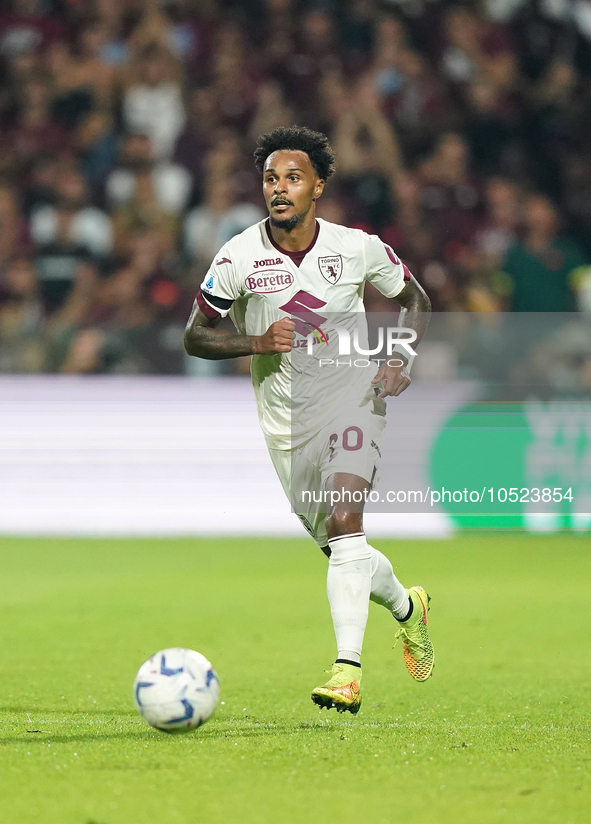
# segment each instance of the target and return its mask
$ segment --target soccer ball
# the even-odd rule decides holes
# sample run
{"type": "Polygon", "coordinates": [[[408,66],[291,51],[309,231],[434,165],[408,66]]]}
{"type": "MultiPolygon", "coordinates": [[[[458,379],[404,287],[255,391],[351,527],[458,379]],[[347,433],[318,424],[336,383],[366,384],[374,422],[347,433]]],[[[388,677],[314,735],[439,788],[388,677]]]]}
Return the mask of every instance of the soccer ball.
{"type": "Polygon", "coordinates": [[[211,717],[219,701],[219,683],[217,675],[209,661],[202,655],[194,650],[179,648],[171,648],[160,651],[150,658],[140,667],[133,686],[134,702],[139,713],[152,727],[168,732],[185,731],[199,727],[211,717]]]}

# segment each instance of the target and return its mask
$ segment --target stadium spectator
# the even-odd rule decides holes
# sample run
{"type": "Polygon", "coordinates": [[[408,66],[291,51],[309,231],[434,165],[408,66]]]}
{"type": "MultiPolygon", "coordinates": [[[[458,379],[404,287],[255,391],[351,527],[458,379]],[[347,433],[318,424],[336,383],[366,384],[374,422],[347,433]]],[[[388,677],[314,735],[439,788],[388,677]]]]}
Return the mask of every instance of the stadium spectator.
{"type": "Polygon", "coordinates": [[[234,185],[231,178],[212,175],[208,183],[204,202],[188,214],[184,226],[184,244],[186,253],[195,266],[198,273],[203,273],[209,266],[216,253],[226,242],[249,226],[264,218],[263,210],[253,204],[236,202],[234,185]]]}
{"type": "Polygon", "coordinates": [[[509,248],[502,267],[512,282],[512,310],[520,312],[562,312],[574,310],[575,306],[573,287],[573,277],[576,270],[589,262],[588,257],[575,242],[559,233],[559,217],[553,204],[545,195],[533,194],[526,199],[524,206],[524,237],[509,248]]]}
{"type": "Polygon", "coordinates": [[[59,235],[65,236],[68,242],[84,248],[91,257],[99,260],[107,258],[113,250],[113,233],[110,219],[103,211],[90,204],[85,181],[81,173],[74,168],[64,170],[57,181],[55,190],[56,200],[55,205],[46,204],[37,206],[32,212],[30,222],[30,234],[33,241],[38,247],[46,247],[57,242],[59,235]]]}
{"type": "Polygon", "coordinates": [[[221,124],[237,131],[246,132],[256,107],[257,87],[259,80],[257,68],[253,61],[243,32],[240,27],[230,23],[223,26],[218,33],[217,48],[213,59],[211,88],[215,96],[217,112],[221,124]]]}
{"type": "Polygon", "coordinates": [[[430,220],[434,221],[447,245],[443,252],[449,257],[453,255],[458,243],[468,243],[479,226],[481,199],[479,180],[471,173],[468,143],[462,135],[456,132],[448,132],[441,137],[434,150],[420,165],[420,172],[423,182],[422,201],[430,220]]]}
{"type": "Polygon", "coordinates": [[[153,153],[151,139],[143,134],[130,134],[123,139],[119,164],[109,175],[106,182],[106,197],[110,208],[116,209],[131,201],[135,196],[139,185],[152,191],[155,204],[164,212],[175,215],[182,211],[188,203],[192,187],[192,180],[188,171],[177,164],[164,160],[157,160],[153,153]]]}
{"type": "Polygon", "coordinates": [[[69,340],[70,336],[80,328],[87,320],[98,297],[101,281],[96,268],[90,261],[83,259],[77,262],[69,288],[56,310],[50,315],[47,326],[48,335],[54,342],[65,338],[69,340]]]}
{"type": "Polygon", "coordinates": [[[267,67],[267,73],[281,84],[285,97],[297,110],[299,118],[304,122],[315,124],[321,117],[321,101],[319,93],[323,79],[328,75],[343,73],[345,66],[344,50],[338,39],[336,28],[330,16],[319,7],[307,12],[296,29],[297,35],[285,44],[284,52],[277,54],[267,67]]]}
{"type": "Polygon", "coordinates": [[[91,111],[78,125],[75,135],[77,149],[80,159],[80,165],[90,191],[96,195],[103,189],[108,175],[114,167],[117,158],[118,142],[113,114],[107,109],[91,111]]]}
{"type": "Polygon", "coordinates": [[[484,221],[474,237],[474,244],[477,250],[483,256],[482,264],[490,273],[499,269],[510,246],[516,241],[521,219],[521,206],[522,194],[517,184],[510,180],[501,178],[491,178],[486,184],[483,195],[484,199],[485,215],[484,221]]]}
{"type": "Polygon", "coordinates": [[[515,91],[508,91],[484,75],[475,79],[466,92],[465,136],[469,144],[474,168],[483,174],[510,173],[516,168],[516,160],[523,165],[521,139],[523,131],[524,107],[522,96],[515,91]]]}
{"type": "Polygon", "coordinates": [[[40,0],[12,0],[12,3],[3,4],[4,10],[0,16],[0,51],[5,57],[13,58],[23,53],[38,52],[45,52],[53,43],[64,40],[66,33],[66,26],[45,8],[45,4],[40,0]]]}
{"type": "Polygon", "coordinates": [[[7,186],[0,186],[0,272],[2,267],[16,255],[25,251],[28,244],[28,236],[26,224],[21,213],[17,195],[14,190],[7,186]]]}
{"type": "Polygon", "coordinates": [[[12,122],[21,104],[22,90],[28,81],[39,75],[43,68],[42,58],[33,50],[18,52],[14,55],[0,52],[0,74],[2,81],[0,88],[0,116],[5,125],[12,122]]]}
{"type": "Polygon", "coordinates": [[[251,163],[245,163],[244,141],[238,131],[225,128],[220,128],[214,135],[212,145],[204,159],[204,169],[207,180],[217,177],[226,177],[231,176],[234,189],[234,198],[235,202],[250,201],[260,205],[262,199],[260,182],[251,163]]]}
{"type": "Polygon", "coordinates": [[[46,365],[45,347],[42,335],[43,325],[43,308],[40,298],[37,278],[32,261],[25,257],[14,257],[3,267],[0,288],[2,299],[0,303],[0,372],[25,373],[41,371],[46,365]]]}
{"type": "Polygon", "coordinates": [[[423,203],[422,182],[417,172],[402,171],[391,178],[391,195],[395,212],[394,220],[382,229],[381,234],[383,240],[391,245],[402,257],[420,282],[429,290],[434,308],[440,311],[449,307],[451,284],[447,266],[440,262],[441,256],[441,237],[436,223],[429,219],[428,212],[423,203]]]}
{"type": "Polygon", "coordinates": [[[256,109],[250,125],[249,134],[250,139],[254,142],[260,134],[281,126],[288,126],[294,121],[295,115],[293,108],[286,103],[280,85],[274,81],[265,81],[259,86],[257,92],[256,109]]]}
{"type": "Polygon", "coordinates": [[[93,371],[125,373],[180,372],[182,359],[179,345],[176,349],[168,343],[164,346],[159,345],[159,337],[154,335],[155,325],[159,326],[162,335],[166,336],[167,323],[175,323],[178,337],[179,317],[186,315],[186,306],[182,302],[182,293],[171,271],[158,231],[153,228],[137,228],[128,238],[126,260],[113,275],[101,281],[84,317],[84,323],[71,340],[65,360],[70,371],[81,354],[87,355],[93,371]]]}
{"type": "Polygon", "coordinates": [[[205,173],[204,166],[204,158],[220,128],[220,120],[215,92],[211,86],[204,85],[194,88],[190,93],[187,108],[187,123],[177,139],[173,156],[174,162],[185,168],[191,176],[196,190],[200,194],[203,190],[205,173]]]}
{"type": "Polygon", "coordinates": [[[96,25],[100,26],[104,33],[100,47],[100,56],[103,61],[111,66],[118,67],[125,65],[130,58],[130,50],[124,36],[126,18],[129,13],[129,5],[116,0],[94,0],[93,11],[96,16],[96,25]]]}
{"type": "Polygon", "coordinates": [[[100,330],[93,328],[87,328],[76,332],[68,346],[62,361],[57,370],[62,373],[85,374],[96,374],[104,371],[104,360],[105,336],[100,330]]]}
{"type": "Polygon", "coordinates": [[[122,103],[123,123],[128,130],[145,134],[150,138],[155,158],[166,161],[172,154],[177,139],[184,127],[186,118],[181,86],[182,68],[174,56],[155,42],[151,42],[143,48],[138,57],[129,67],[122,103]]]}
{"type": "Polygon", "coordinates": [[[37,75],[30,78],[23,87],[19,108],[12,126],[8,128],[6,144],[10,157],[10,176],[19,184],[23,186],[32,167],[39,157],[44,156],[56,157],[68,153],[72,145],[71,137],[66,128],[57,121],[52,112],[52,92],[50,84],[44,75],[37,75]]]}
{"type": "Polygon", "coordinates": [[[61,232],[64,226],[58,223],[58,235],[56,241],[39,249],[36,259],[36,265],[41,287],[41,293],[46,314],[50,317],[59,310],[67,299],[72,289],[82,265],[88,262],[88,256],[84,247],[74,244],[61,232]]]}
{"type": "Polygon", "coordinates": [[[163,254],[172,254],[176,248],[179,232],[179,214],[163,209],[157,199],[153,184],[150,176],[146,174],[138,174],[133,198],[118,208],[113,215],[113,220],[115,235],[115,244],[118,254],[125,256],[128,251],[128,246],[137,231],[150,230],[158,239],[158,244],[163,254]]]}
{"type": "Polygon", "coordinates": [[[55,203],[57,184],[62,168],[68,165],[67,160],[63,161],[57,158],[41,155],[36,160],[31,169],[26,182],[22,187],[22,207],[25,215],[29,216],[36,207],[55,203]]]}
{"type": "Polygon", "coordinates": [[[367,61],[374,42],[374,27],[376,23],[377,12],[376,5],[370,0],[346,0],[340,6],[336,21],[339,39],[346,54],[351,54],[355,64],[363,65],[367,61]]]}
{"type": "Polygon", "coordinates": [[[81,31],[79,42],[72,47],[65,41],[58,42],[52,46],[48,61],[53,77],[55,98],[54,109],[60,120],[68,125],[75,125],[87,114],[95,108],[106,108],[112,104],[118,79],[118,70],[103,59],[101,49],[106,36],[106,29],[95,22],[81,31]]]}
{"type": "Polygon", "coordinates": [[[492,178],[487,181],[483,192],[484,214],[480,226],[469,243],[459,243],[453,247],[453,255],[450,262],[453,283],[456,288],[460,285],[463,295],[459,304],[466,312],[497,312],[506,309],[509,304],[508,299],[511,289],[511,281],[502,270],[502,265],[508,250],[517,240],[522,218],[522,192],[516,184],[509,180],[501,178],[492,178]]]}
{"type": "Polygon", "coordinates": [[[481,13],[466,4],[453,4],[445,13],[445,38],[440,59],[440,68],[450,81],[459,89],[469,85],[477,78],[483,78],[500,88],[511,88],[517,76],[517,63],[512,38],[504,26],[484,18],[481,13]]]}
{"type": "Polygon", "coordinates": [[[574,237],[591,253],[591,156],[584,151],[577,151],[563,157],[563,170],[565,185],[565,200],[564,204],[565,212],[568,217],[574,237]]]}
{"type": "Polygon", "coordinates": [[[375,228],[382,226],[389,219],[389,204],[388,181],[391,174],[402,167],[397,136],[382,113],[377,92],[370,78],[365,76],[352,87],[347,84],[343,75],[335,74],[326,78],[323,91],[327,99],[326,108],[336,117],[331,139],[339,159],[336,181],[358,207],[353,216],[354,221],[375,228]]]}
{"type": "Polygon", "coordinates": [[[372,60],[367,72],[378,95],[383,111],[395,127],[404,146],[404,153],[407,161],[425,150],[432,141],[435,134],[443,128],[452,125],[447,113],[450,107],[442,85],[436,78],[426,59],[411,46],[408,32],[400,19],[391,15],[383,15],[376,28],[376,38],[372,53],[372,60]]]}

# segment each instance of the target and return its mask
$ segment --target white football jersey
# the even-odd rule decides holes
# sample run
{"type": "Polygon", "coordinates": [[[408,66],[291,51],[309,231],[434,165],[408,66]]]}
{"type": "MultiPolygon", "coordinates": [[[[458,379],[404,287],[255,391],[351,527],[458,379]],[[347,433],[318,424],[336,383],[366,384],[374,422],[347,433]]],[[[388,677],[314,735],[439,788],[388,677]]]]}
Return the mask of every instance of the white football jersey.
{"type": "Polygon", "coordinates": [[[372,402],[376,396],[370,382],[378,370],[374,363],[366,368],[319,368],[319,359],[334,359],[338,356],[337,335],[330,331],[336,315],[352,330],[355,325],[365,328],[363,296],[364,282],[368,279],[385,297],[396,297],[411,275],[391,249],[376,236],[318,219],[316,236],[307,250],[298,253],[288,252],[274,244],[267,219],[250,227],[224,245],[215,258],[201,286],[198,303],[209,317],[230,315],[240,334],[261,335],[276,321],[290,315],[296,324],[296,340],[292,353],[253,356],[251,369],[260,422],[269,446],[275,449],[292,449],[312,437],[348,404],[359,406],[372,402]],[[308,338],[315,341],[313,356],[309,354],[308,338]]]}

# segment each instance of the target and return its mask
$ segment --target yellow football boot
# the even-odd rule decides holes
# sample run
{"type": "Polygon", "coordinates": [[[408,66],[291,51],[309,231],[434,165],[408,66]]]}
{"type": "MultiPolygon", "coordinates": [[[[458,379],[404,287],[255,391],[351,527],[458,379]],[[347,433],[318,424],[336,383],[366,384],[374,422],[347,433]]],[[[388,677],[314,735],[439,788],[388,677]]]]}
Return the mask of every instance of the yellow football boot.
{"type": "Polygon", "coordinates": [[[314,689],[311,696],[313,702],[321,707],[326,707],[327,709],[336,708],[339,713],[347,711],[356,714],[359,710],[362,698],[360,689],[361,675],[361,668],[349,664],[335,663],[331,671],[331,677],[325,684],[314,689]]]}
{"type": "Polygon", "coordinates": [[[427,614],[429,610],[430,597],[421,586],[416,586],[406,591],[413,604],[413,611],[408,621],[399,621],[400,628],[396,635],[396,639],[402,639],[402,645],[404,661],[409,674],[417,681],[425,681],[431,676],[434,666],[434,651],[427,627],[427,614]]]}

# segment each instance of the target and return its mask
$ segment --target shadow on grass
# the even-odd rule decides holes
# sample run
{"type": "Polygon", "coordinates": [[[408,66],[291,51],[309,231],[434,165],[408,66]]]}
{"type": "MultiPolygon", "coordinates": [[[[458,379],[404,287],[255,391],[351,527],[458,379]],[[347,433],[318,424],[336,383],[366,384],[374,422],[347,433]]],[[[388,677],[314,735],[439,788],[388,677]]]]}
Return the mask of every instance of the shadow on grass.
{"type": "Polygon", "coordinates": [[[146,730],[125,732],[102,733],[88,734],[73,734],[69,735],[48,733],[30,733],[24,736],[13,736],[0,738],[0,748],[5,744],[14,744],[25,743],[32,746],[39,745],[62,743],[95,742],[101,742],[109,740],[135,741],[142,740],[148,740],[155,737],[151,734],[156,732],[146,727],[146,730]]]}
{"type": "Polygon", "coordinates": [[[110,717],[120,717],[127,716],[132,717],[137,714],[136,710],[127,708],[123,709],[111,710],[103,708],[75,709],[70,709],[57,707],[49,708],[24,706],[0,706],[0,713],[4,713],[39,716],[53,716],[58,715],[62,716],[75,717],[90,715],[102,715],[110,717]]]}
{"type": "MultiPolygon", "coordinates": [[[[0,748],[4,745],[25,743],[29,745],[62,744],[85,742],[101,742],[109,740],[134,741],[165,740],[186,740],[188,736],[183,732],[168,734],[145,726],[147,728],[129,731],[104,732],[59,734],[49,731],[37,732],[0,738],[0,748]]],[[[196,731],[199,738],[206,740],[286,736],[301,732],[329,732],[337,729],[328,723],[303,723],[295,724],[246,721],[247,727],[240,726],[246,722],[241,719],[234,724],[225,722],[223,726],[207,725],[196,731]]]]}
{"type": "Polygon", "coordinates": [[[200,730],[200,736],[207,739],[242,737],[240,738],[252,738],[276,735],[291,735],[302,732],[329,732],[337,728],[330,724],[330,719],[326,722],[312,723],[308,722],[292,723],[281,723],[238,719],[235,723],[228,721],[221,725],[209,725],[200,730]],[[245,722],[248,726],[242,726],[245,722]]]}

